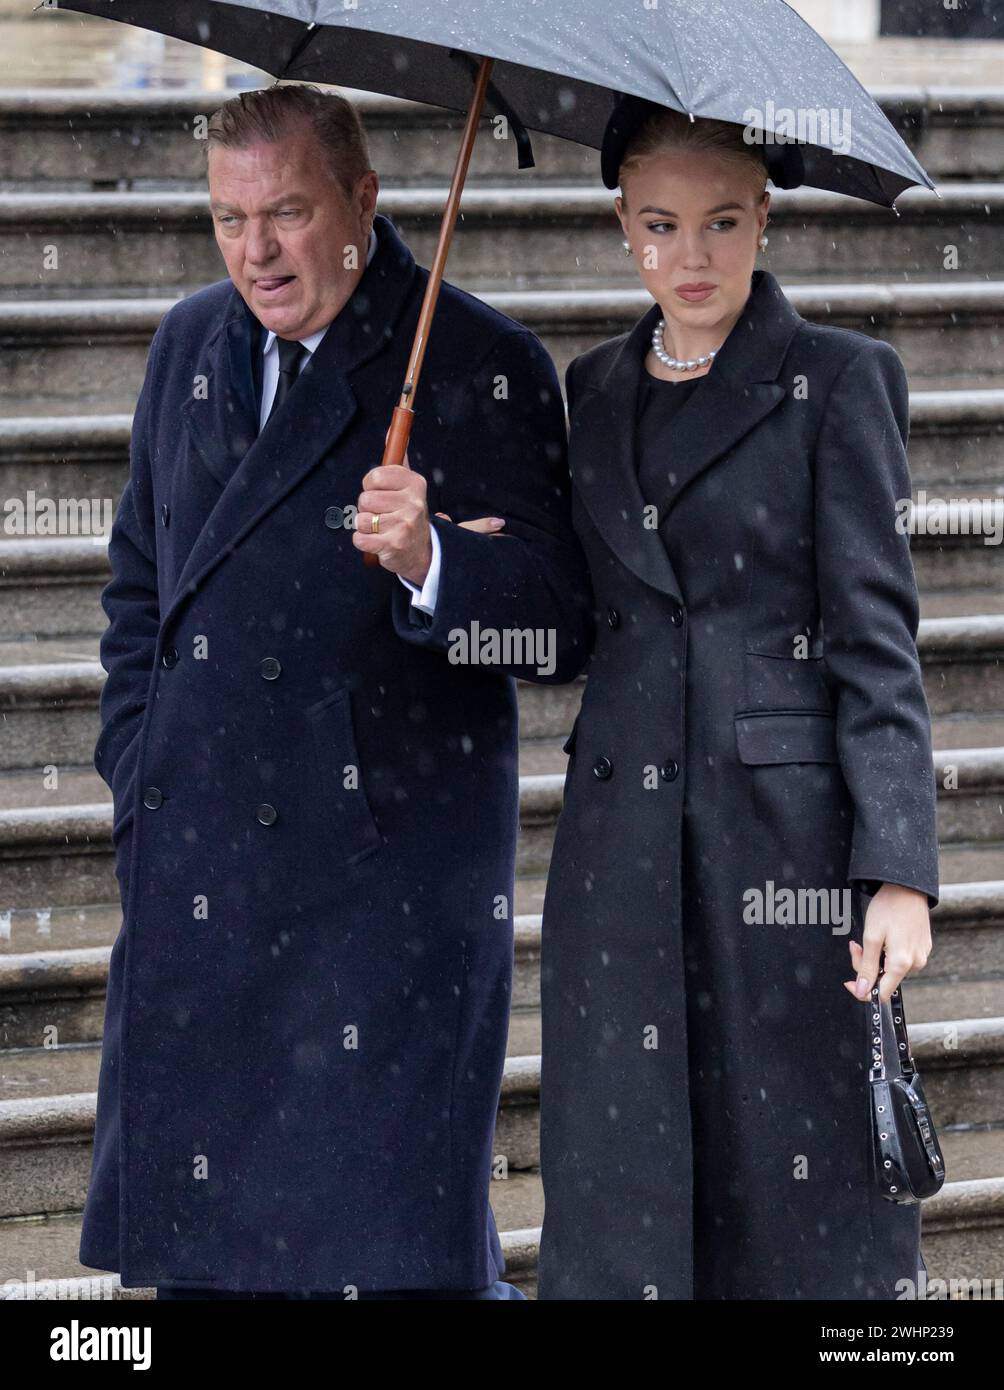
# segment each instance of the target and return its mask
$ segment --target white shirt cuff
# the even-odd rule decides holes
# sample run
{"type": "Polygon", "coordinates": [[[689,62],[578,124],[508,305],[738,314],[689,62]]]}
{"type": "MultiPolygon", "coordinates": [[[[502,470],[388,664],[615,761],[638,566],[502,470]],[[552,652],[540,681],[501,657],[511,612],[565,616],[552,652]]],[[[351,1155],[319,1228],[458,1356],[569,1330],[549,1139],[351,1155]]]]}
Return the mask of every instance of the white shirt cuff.
{"type": "Polygon", "coordinates": [[[412,592],[411,605],[432,616],[436,605],[438,590],[441,556],[441,545],[435,526],[431,526],[430,530],[433,555],[429,570],[421,590],[416,584],[400,575],[398,577],[412,592]]]}

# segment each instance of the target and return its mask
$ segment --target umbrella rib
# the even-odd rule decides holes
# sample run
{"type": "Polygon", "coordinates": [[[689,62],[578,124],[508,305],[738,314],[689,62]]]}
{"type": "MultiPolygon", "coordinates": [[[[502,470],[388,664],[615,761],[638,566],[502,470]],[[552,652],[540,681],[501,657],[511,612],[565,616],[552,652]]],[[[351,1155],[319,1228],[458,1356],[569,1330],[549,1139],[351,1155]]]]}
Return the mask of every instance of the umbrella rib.
{"type": "MultiPolygon", "coordinates": [[[[672,26],[669,28],[669,41],[676,63],[677,70],[685,80],[686,76],[686,69],[683,63],[675,38],[672,26]]],[[[676,91],[672,84],[668,83],[669,88],[674,98],[681,103],[680,109],[693,118],[694,114],[692,110],[693,102],[692,95],[683,96],[676,91]]]]}
{"type": "Polygon", "coordinates": [[[276,77],[276,82],[284,80],[292,67],[303,55],[305,50],[313,40],[317,27],[316,22],[310,21],[292,49],[288,58],[281,72],[276,77]]]}

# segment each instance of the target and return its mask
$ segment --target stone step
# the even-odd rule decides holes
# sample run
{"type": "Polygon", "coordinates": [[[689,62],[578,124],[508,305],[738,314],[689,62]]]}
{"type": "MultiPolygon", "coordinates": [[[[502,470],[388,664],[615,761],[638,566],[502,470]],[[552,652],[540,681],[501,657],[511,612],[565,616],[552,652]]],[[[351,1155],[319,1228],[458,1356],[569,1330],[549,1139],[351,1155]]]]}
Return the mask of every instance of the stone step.
{"type": "MultiPolygon", "coordinates": [[[[45,767],[89,764],[100,730],[99,698],[107,674],[96,658],[97,639],[48,638],[43,640],[0,642],[0,716],[3,720],[3,738],[0,742],[0,772],[45,767]]],[[[936,722],[935,734],[945,727],[948,747],[983,747],[1004,742],[998,735],[998,718],[1004,714],[1004,613],[921,620],[918,644],[929,707],[936,722]]],[[[520,683],[520,733],[528,759],[538,754],[528,746],[532,740],[565,738],[577,713],[583,684],[581,679],[561,687],[520,683]]],[[[564,771],[563,760],[543,766],[525,766],[524,772],[564,771]]],[[[54,549],[74,542],[46,542],[54,549]]]]}
{"type": "MultiPolygon", "coordinates": [[[[4,737],[0,741],[0,771],[24,771],[28,776],[6,784],[0,776],[0,808],[4,807],[4,788],[12,795],[52,801],[47,788],[42,788],[42,768],[54,765],[71,773],[74,766],[89,768],[100,729],[99,698],[107,674],[99,662],[74,655],[86,642],[96,647],[94,639],[58,640],[0,643],[0,718],[4,737]],[[37,769],[37,780],[32,784],[32,769],[37,769]]],[[[563,772],[566,758],[558,755],[578,710],[583,684],[581,678],[560,687],[520,682],[521,770],[527,773],[563,772]]],[[[92,794],[99,800],[108,796],[104,783],[92,782],[92,794]]]]}
{"type": "MultiPolygon", "coordinates": [[[[80,764],[90,756],[99,730],[97,708],[106,673],[96,658],[98,638],[86,636],[0,642],[0,712],[4,716],[6,737],[0,756],[16,769],[25,765],[21,759],[80,764]]],[[[1004,704],[1000,672],[1001,649],[1004,644],[1004,614],[987,613],[962,617],[921,619],[917,641],[935,732],[934,745],[984,747],[1001,742],[999,718],[1004,704]]],[[[534,740],[565,738],[579,707],[584,677],[559,687],[520,682],[520,733],[526,757],[537,756],[528,745],[534,740]]],[[[537,770],[562,770],[563,762],[537,770]]]]}
{"type": "Polygon", "coordinates": [[[986,588],[980,589],[978,598],[974,597],[974,588],[959,588],[930,591],[926,591],[921,598],[927,617],[963,617],[971,615],[977,607],[984,614],[1004,614],[1004,591],[986,588]]]}
{"type": "MultiPolygon", "coordinates": [[[[209,114],[235,93],[231,90],[109,90],[14,87],[0,93],[0,187],[30,186],[86,189],[201,185],[206,175],[201,141],[192,135],[196,117],[209,114]]],[[[998,88],[881,86],[868,89],[933,179],[1004,178],[1004,93],[998,88]]],[[[347,91],[364,122],[371,161],[385,183],[434,183],[450,179],[464,120],[455,112],[363,92],[347,91]]],[[[483,119],[474,147],[468,177],[476,182],[600,180],[598,153],[590,148],[533,132],[534,168],[517,172],[512,140],[495,139],[490,118],[483,119]]]]}
{"type": "Polygon", "coordinates": [[[939,877],[942,885],[955,885],[981,881],[987,881],[1004,877],[1004,850],[998,845],[991,843],[966,842],[958,844],[942,846],[939,856],[939,877]]]}
{"type": "MultiPolygon", "coordinates": [[[[90,1168],[101,1044],[96,1042],[4,1051],[4,1082],[0,1092],[0,1218],[64,1210],[83,1204],[90,1168]]],[[[989,1125],[1004,1125],[1004,1016],[910,1023],[911,1044],[939,1132],[989,1125]]],[[[527,1170],[538,1165],[540,1056],[509,1051],[504,1070],[493,1151],[512,1169],[527,1170]]],[[[534,1033],[527,1020],[518,1018],[509,1041],[534,1033]]],[[[1004,983],[996,982],[998,1004],[1004,983]]],[[[998,1171],[1004,1175],[1004,1151],[998,1171]]]]}
{"type": "MultiPolygon", "coordinates": [[[[117,907],[85,909],[3,913],[0,920],[0,1047],[21,1049],[92,1042],[101,1039],[110,950],[122,921],[117,907]]],[[[991,883],[948,886],[933,919],[936,948],[922,977],[907,982],[909,1020],[919,1023],[958,1018],[986,1018],[1004,1014],[1004,885],[991,883]]],[[[518,914],[514,923],[516,943],[509,1053],[516,1055],[539,1052],[539,991],[540,913],[518,914]]],[[[0,1095],[4,1095],[4,1078],[0,1076],[0,1095]]]]}
{"type": "MultiPolygon", "coordinates": [[[[100,730],[99,697],[106,675],[101,664],[78,662],[6,666],[4,644],[0,644],[0,717],[5,735],[0,744],[0,770],[26,773],[37,770],[39,789],[43,767],[89,766],[100,730]]],[[[1004,743],[1004,676],[997,653],[980,653],[973,644],[966,655],[941,659],[926,653],[922,663],[935,743],[940,749],[1003,747],[1004,743]]],[[[576,717],[583,682],[579,680],[562,688],[528,685],[520,690],[520,772],[525,774],[564,773],[567,761],[560,748],[576,717]]]]}
{"type": "MultiPolygon", "coordinates": [[[[90,1300],[152,1300],[156,1294],[152,1288],[122,1288],[117,1274],[102,1274],[79,1264],[78,1257],[82,1218],[81,1212],[66,1212],[50,1216],[0,1221],[0,1300],[55,1299],[90,1300]]],[[[506,1279],[534,1298],[539,1229],[504,1229],[510,1210],[516,1218],[541,1206],[539,1177],[532,1173],[512,1173],[505,1181],[493,1182],[490,1193],[506,1265],[506,1279]]]]}
{"type": "Polygon", "coordinates": [[[913,506],[910,514],[911,550],[924,618],[964,618],[976,613],[987,615],[1004,613],[1004,574],[1000,562],[1004,549],[1000,539],[1004,530],[1004,496],[972,500],[965,498],[955,500],[918,488],[929,500],[913,506]]]}
{"type": "MultiPolygon", "coordinates": [[[[1001,1129],[988,1129],[942,1135],[947,1171],[971,1174],[945,1183],[943,1190],[922,1204],[922,1248],[930,1280],[1001,1279],[1004,1275],[1004,1185],[1001,1129]]],[[[105,1275],[80,1265],[78,1258],[81,1227],[81,1212],[69,1210],[57,1214],[0,1220],[0,1299],[153,1299],[153,1289],[123,1289],[116,1275],[105,1275]]],[[[544,1207],[539,1171],[513,1172],[491,1183],[490,1195],[506,1264],[506,1278],[534,1298],[536,1293],[536,1266],[544,1207]]],[[[952,1297],[972,1296],[961,1290],[952,1297]]]]}
{"type": "MultiPolygon", "coordinates": [[[[3,1053],[5,1083],[0,1093],[0,1219],[68,1210],[83,1206],[91,1167],[100,1047],[96,1044],[3,1053]],[[73,1091],[60,1089],[65,1084],[89,1085],[90,1089],[73,1091]]],[[[529,1170],[538,1164],[539,1057],[510,1056],[506,1062],[495,1134],[495,1150],[513,1170],[529,1170]]]]}
{"type": "MultiPolygon", "coordinates": [[[[1004,1279],[1004,1138],[1004,1129],[986,1128],[942,1135],[947,1170],[953,1177],[937,1195],[922,1204],[922,1248],[930,1280],[1004,1279]]],[[[534,1276],[539,1230],[544,1218],[544,1198],[539,1172],[511,1173],[506,1181],[492,1184],[493,1206],[528,1223],[518,1231],[509,1229],[509,1240],[519,1239],[519,1249],[526,1249],[529,1278],[534,1276]]],[[[516,1282],[524,1272],[524,1263],[514,1264],[507,1277],[516,1282]]],[[[535,1285],[520,1283],[525,1292],[535,1285]]],[[[993,1297],[992,1290],[983,1297],[993,1297]]]]}
{"type": "Polygon", "coordinates": [[[932,716],[1004,712],[1004,669],[1000,661],[1004,653],[1004,615],[989,614],[971,617],[922,619],[918,629],[917,645],[928,702],[932,716]]]}
{"type": "MultiPolygon", "coordinates": [[[[44,498],[67,504],[63,532],[99,529],[101,534],[23,535],[0,535],[0,663],[14,664],[11,645],[26,646],[32,639],[102,633],[107,621],[100,603],[101,591],[110,578],[107,557],[107,533],[127,467],[125,458],[102,477],[90,475],[87,462],[55,453],[63,462],[31,464],[26,454],[19,465],[7,454],[8,467],[17,474],[26,516],[34,518],[44,498]],[[70,490],[81,484],[96,489],[88,495],[70,490]],[[103,485],[110,489],[103,497],[98,489],[103,485]]],[[[1001,494],[981,496],[946,487],[937,492],[918,482],[914,491],[923,500],[914,504],[905,522],[911,529],[911,546],[924,617],[957,617],[1004,612],[1004,587],[999,569],[1004,528],[1004,445],[1002,441],[1000,480],[985,481],[972,491],[987,494],[1000,486],[1001,494]]],[[[0,421],[0,451],[6,434],[24,441],[23,420],[0,421]]],[[[48,524],[40,520],[27,523],[36,530],[48,524]]],[[[916,441],[912,452],[917,459],[923,446],[916,441]]],[[[35,665],[42,659],[38,654],[29,658],[35,665]]],[[[946,452],[939,437],[938,451],[946,452]]]]}
{"type": "MultiPolygon", "coordinates": [[[[5,417],[124,413],[132,410],[141,386],[150,339],[174,299],[0,300],[0,414],[5,417]]],[[[899,352],[914,389],[972,389],[1004,385],[1004,281],[825,284],[790,284],[784,288],[802,317],[883,338],[899,352]]],[[[598,343],[628,330],[653,302],[641,288],[566,291],[497,291],[483,296],[493,307],[531,328],[545,342],[562,382],[568,362],[598,343]]]]}
{"type": "MultiPolygon", "coordinates": [[[[77,297],[85,290],[130,297],[162,297],[169,292],[196,288],[223,277],[225,271],[211,228],[205,190],[110,193],[7,193],[0,203],[0,298],[77,297]],[[54,267],[45,249],[58,242],[58,263],[54,267]]],[[[802,188],[772,192],[770,246],[763,263],[781,279],[851,283],[888,279],[890,266],[915,280],[953,280],[957,270],[945,269],[945,245],[962,247],[966,279],[994,278],[1004,263],[1004,182],[942,182],[937,193],[915,188],[901,193],[894,210],[822,190],[802,188]]],[[[601,186],[539,183],[497,188],[476,185],[466,188],[450,258],[450,279],[467,289],[637,287],[637,277],[621,248],[622,235],[609,191],[601,186]],[[512,244],[515,254],[499,258],[500,238],[512,244]]],[[[447,187],[425,185],[384,191],[379,208],[392,219],[421,265],[432,263],[447,187]]]]}
{"type": "Polygon", "coordinates": [[[940,902],[932,914],[932,929],[935,946],[922,977],[924,983],[967,981],[981,979],[1004,979],[1004,881],[973,881],[966,883],[947,883],[942,886],[940,902]]]}
{"type": "Polygon", "coordinates": [[[913,498],[917,502],[969,497],[993,498],[1004,495],[1004,392],[992,388],[985,390],[932,391],[911,392],[909,456],[913,498]]]}
{"type": "MultiPolygon", "coordinates": [[[[31,487],[38,497],[118,498],[127,477],[131,414],[0,417],[0,484],[9,496],[22,496],[31,487]]],[[[914,484],[927,486],[930,501],[936,501],[932,485],[957,489],[946,497],[965,496],[958,489],[964,487],[986,496],[1004,496],[1004,389],[917,390],[910,393],[910,467],[914,484]]],[[[4,536],[12,535],[10,524],[5,525],[4,536]]]]}
{"type": "MultiPolygon", "coordinates": [[[[121,910],[117,902],[87,907],[0,911],[0,1016],[7,1031],[16,1030],[17,1046],[38,1046],[44,1038],[36,1025],[17,1021],[17,1011],[23,1020],[25,1000],[44,1009],[47,999],[62,998],[61,1041],[87,1041],[101,1035],[88,1024],[96,988],[103,994],[110,951],[121,925],[121,910]],[[65,1002],[79,1000],[84,1021],[67,1034],[69,1008],[65,1002]]],[[[910,1018],[921,1022],[940,1017],[985,1015],[989,1008],[926,1005],[922,992],[935,983],[942,989],[1004,979],[1004,881],[944,884],[940,902],[932,915],[935,949],[921,978],[908,982],[918,993],[919,1016],[911,1003],[910,1018]]],[[[513,1017],[519,1043],[510,1050],[529,1053],[540,1049],[527,1032],[527,1019],[539,1005],[539,970],[541,914],[545,879],[525,878],[516,881],[513,1017]]]]}
{"type": "MultiPolygon", "coordinates": [[[[34,909],[0,908],[0,971],[6,959],[13,956],[34,956],[40,953],[51,953],[62,958],[62,954],[101,948],[109,952],[121,925],[121,909],[117,898],[107,902],[81,906],[34,909]]],[[[541,876],[519,877],[515,884],[515,925],[539,920],[542,909],[546,880],[541,876]]],[[[992,900],[988,907],[980,897],[974,910],[993,927],[995,909],[992,900]]],[[[539,930],[536,937],[532,932],[521,949],[528,953],[537,952],[539,930]]],[[[525,972],[521,966],[516,978],[522,977],[525,972]]],[[[999,912],[1004,922],[1004,902],[999,912]]]]}
{"type": "Polygon", "coordinates": [[[107,954],[121,926],[121,909],[117,901],[80,907],[62,907],[25,910],[0,906],[0,972],[9,956],[34,956],[40,953],[50,953],[61,958],[64,954],[103,948],[107,954]]]}
{"type": "MultiPolygon", "coordinates": [[[[48,788],[44,767],[0,773],[0,856],[8,908],[53,908],[114,901],[115,884],[111,837],[112,807],[108,790],[92,769],[57,766],[54,787],[48,788]]],[[[938,818],[942,881],[948,883],[1004,878],[1004,748],[953,748],[935,753],[935,767],[939,788],[938,818]]],[[[546,875],[557,817],[561,807],[565,774],[556,772],[520,777],[520,834],[517,850],[517,875],[546,875]]],[[[961,662],[951,670],[966,668],[961,662]]]]}
{"type": "Polygon", "coordinates": [[[962,713],[932,718],[932,730],[934,737],[934,744],[945,752],[955,749],[978,747],[984,748],[1004,746],[1004,714],[974,714],[962,713]]]}
{"type": "MultiPolygon", "coordinates": [[[[0,1221],[0,1299],[153,1300],[154,1289],[122,1288],[117,1274],[103,1274],[78,1264],[82,1217],[78,1210],[48,1216],[0,1221]]],[[[533,1296],[539,1231],[504,1230],[510,1210],[515,1218],[538,1206],[539,1178],[533,1173],[513,1173],[504,1181],[493,1182],[490,1193],[506,1264],[506,1278],[533,1296]]]]}

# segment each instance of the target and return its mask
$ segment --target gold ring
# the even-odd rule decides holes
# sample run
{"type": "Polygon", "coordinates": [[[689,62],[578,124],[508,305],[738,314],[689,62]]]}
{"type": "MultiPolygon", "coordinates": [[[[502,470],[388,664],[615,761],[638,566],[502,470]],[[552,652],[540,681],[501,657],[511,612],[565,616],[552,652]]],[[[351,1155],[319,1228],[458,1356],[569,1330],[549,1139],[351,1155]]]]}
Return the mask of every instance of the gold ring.
{"type": "Polygon", "coordinates": [[[380,514],[371,514],[371,534],[380,532],[379,531],[380,514]]]}

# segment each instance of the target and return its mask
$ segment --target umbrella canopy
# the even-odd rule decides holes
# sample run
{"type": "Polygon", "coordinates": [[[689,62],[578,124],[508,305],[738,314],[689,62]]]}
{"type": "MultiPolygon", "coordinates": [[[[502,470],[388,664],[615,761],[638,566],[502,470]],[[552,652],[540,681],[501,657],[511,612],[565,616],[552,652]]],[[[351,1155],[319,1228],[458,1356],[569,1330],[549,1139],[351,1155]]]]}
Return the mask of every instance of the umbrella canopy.
{"type": "Polygon", "coordinates": [[[60,0],[60,8],[121,21],[212,49],[281,78],[360,89],[467,112],[479,57],[494,59],[484,109],[508,118],[519,147],[521,168],[532,162],[526,130],[538,131],[600,149],[609,120],[622,96],[638,97],[700,117],[725,120],[800,142],[796,177],[781,178],[788,187],[796,181],[889,206],[906,187],[935,186],[869,94],[823,39],[782,0],[665,0],[650,10],[634,0],[464,0],[456,5],[437,0],[364,0],[352,9],[339,0],[195,0],[170,6],[162,0],[60,0]]]}

